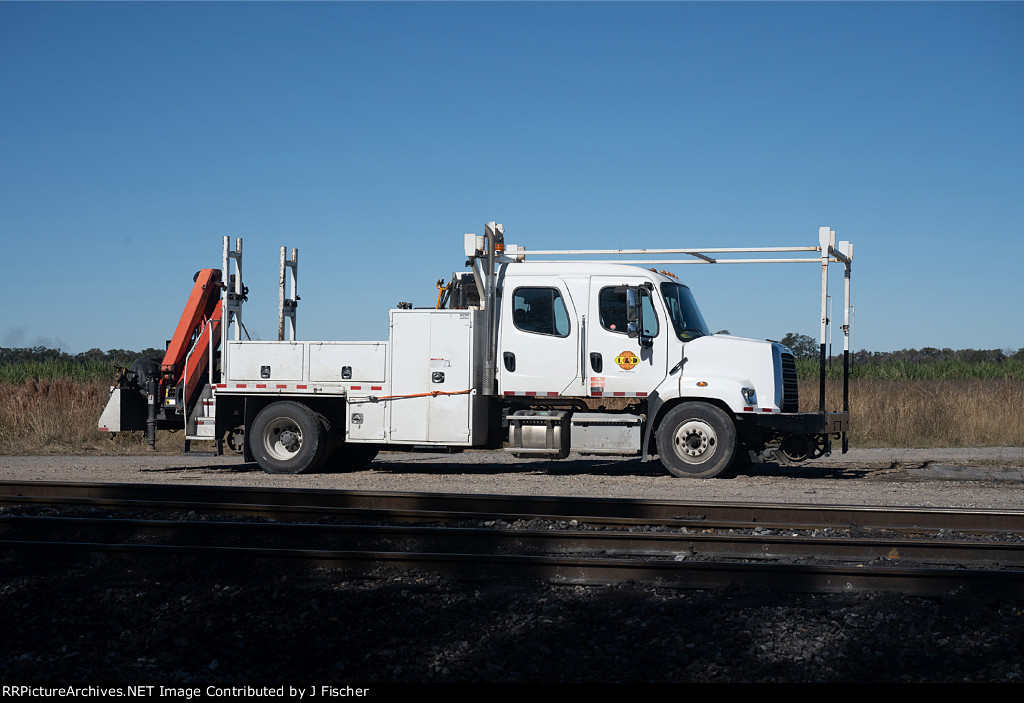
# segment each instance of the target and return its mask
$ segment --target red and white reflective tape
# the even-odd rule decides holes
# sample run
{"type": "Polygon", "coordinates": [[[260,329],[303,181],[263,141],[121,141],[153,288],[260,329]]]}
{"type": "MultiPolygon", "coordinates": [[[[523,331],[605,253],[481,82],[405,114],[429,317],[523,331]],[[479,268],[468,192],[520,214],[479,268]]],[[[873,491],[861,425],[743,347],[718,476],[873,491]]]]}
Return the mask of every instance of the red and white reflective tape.
{"type": "Polygon", "coordinates": [[[546,391],[542,392],[536,391],[504,391],[503,396],[527,396],[534,397],[538,396],[543,397],[556,397],[560,395],[560,392],[546,391]]]}
{"type": "Polygon", "coordinates": [[[629,392],[617,391],[611,392],[595,391],[591,391],[590,395],[596,397],[647,397],[649,392],[629,392]]]}
{"type": "Polygon", "coordinates": [[[782,412],[772,408],[757,408],[748,406],[743,408],[743,412],[752,412],[771,413],[782,412]]]}
{"type": "MultiPolygon", "coordinates": [[[[305,391],[311,388],[311,384],[275,384],[257,383],[253,384],[249,383],[222,383],[214,385],[216,389],[229,391],[238,390],[294,390],[305,391]]],[[[336,386],[334,387],[355,391],[365,390],[374,391],[382,391],[384,386],[376,385],[371,386],[336,386]]]]}

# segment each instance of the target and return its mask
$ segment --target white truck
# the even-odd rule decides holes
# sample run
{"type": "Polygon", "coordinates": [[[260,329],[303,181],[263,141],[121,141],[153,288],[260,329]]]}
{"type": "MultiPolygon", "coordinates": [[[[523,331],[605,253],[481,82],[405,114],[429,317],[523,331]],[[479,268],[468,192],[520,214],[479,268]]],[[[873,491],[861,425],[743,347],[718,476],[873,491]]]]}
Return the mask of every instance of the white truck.
{"type": "Polygon", "coordinates": [[[301,473],[327,466],[355,469],[370,463],[380,450],[504,450],[522,457],[561,459],[571,454],[638,456],[644,461],[656,458],[676,477],[710,478],[732,472],[763,456],[797,462],[829,453],[835,438],[847,449],[852,244],[836,241],[834,230],[820,228],[818,246],[723,249],[535,251],[504,243],[503,226],[491,222],[482,234],[463,237],[469,273],[453,274],[450,284],[440,282],[436,306],[421,310],[403,302],[391,311],[387,341],[302,341],[295,338],[297,251],[281,249],[278,341],[242,340],[242,240],[224,237],[222,268],[199,271],[191,298],[162,364],[143,360],[121,372],[99,426],[109,432],[146,429],[152,448],[157,427],[184,427],[188,452],[192,440],[214,440],[219,454],[225,444],[271,473],[301,473]],[[799,413],[795,359],[783,344],[711,333],[688,287],[674,275],[651,265],[804,262],[820,264],[822,270],[819,411],[799,413]],[[842,411],[825,411],[825,346],[828,329],[828,264],[844,266],[844,375],[842,411]],[[751,253],[776,258],[736,258],[751,253]]]}

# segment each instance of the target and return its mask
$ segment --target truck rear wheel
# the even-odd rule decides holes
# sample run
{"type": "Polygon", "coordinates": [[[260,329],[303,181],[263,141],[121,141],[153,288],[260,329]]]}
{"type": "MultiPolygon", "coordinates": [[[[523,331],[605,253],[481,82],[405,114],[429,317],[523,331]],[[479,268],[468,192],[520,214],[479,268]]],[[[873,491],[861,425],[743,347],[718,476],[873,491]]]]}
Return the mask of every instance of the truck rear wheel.
{"type": "Polygon", "coordinates": [[[324,422],[305,405],[290,401],[274,402],[261,410],[253,421],[249,439],[253,455],[261,467],[269,473],[296,474],[315,469],[321,462],[328,447],[328,433],[324,422]]]}
{"type": "Polygon", "coordinates": [[[656,438],[659,459],[669,472],[678,477],[701,478],[710,478],[720,475],[730,466],[736,451],[736,432],[733,422],[725,412],[716,406],[701,402],[685,402],[670,410],[659,425],[656,438]]]}

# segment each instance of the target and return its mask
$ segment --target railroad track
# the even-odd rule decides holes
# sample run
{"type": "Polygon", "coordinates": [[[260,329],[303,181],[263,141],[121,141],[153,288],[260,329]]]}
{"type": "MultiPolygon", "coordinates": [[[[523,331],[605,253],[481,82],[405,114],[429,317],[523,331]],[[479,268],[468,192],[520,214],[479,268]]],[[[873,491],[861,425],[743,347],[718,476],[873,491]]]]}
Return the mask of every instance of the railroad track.
{"type": "Polygon", "coordinates": [[[893,590],[927,595],[969,589],[985,596],[1024,596],[1024,511],[1010,511],[708,503],[509,496],[390,493],[162,485],[0,482],[0,549],[44,560],[96,552],[136,558],[261,558],[292,559],[362,570],[383,566],[438,571],[463,577],[523,575],[574,583],[640,581],[678,587],[712,588],[743,584],[809,591],[893,590]]]}

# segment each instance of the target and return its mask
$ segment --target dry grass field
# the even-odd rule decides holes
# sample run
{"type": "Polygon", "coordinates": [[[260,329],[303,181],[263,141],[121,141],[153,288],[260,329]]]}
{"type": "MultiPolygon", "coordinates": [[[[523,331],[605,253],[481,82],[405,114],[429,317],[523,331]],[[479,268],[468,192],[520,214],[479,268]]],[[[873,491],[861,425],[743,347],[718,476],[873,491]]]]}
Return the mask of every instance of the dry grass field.
{"type": "MultiPolygon", "coordinates": [[[[851,447],[947,447],[1024,446],[1024,382],[1007,378],[977,379],[966,378],[957,380],[925,380],[850,379],[851,447]]],[[[817,410],[819,393],[817,381],[800,381],[801,411],[817,410]]],[[[842,382],[830,380],[826,382],[826,405],[829,410],[842,408],[842,382]]]]}
{"type": "MultiPolygon", "coordinates": [[[[922,380],[852,379],[851,384],[851,447],[931,447],[1024,446],[1024,383],[1016,379],[922,380]]],[[[15,383],[0,383],[0,454],[117,454],[145,452],[143,433],[126,433],[113,438],[97,430],[97,422],[108,397],[109,381],[36,380],[32,379],[15,383]]],[[[817,408],[818,388],[816,381],[801,381],[801,410],[812,411],[817,408]]],[[[181,451],[181,434],[159,433],[157,447],[161,452],[176,453],[181,451]]],[[[841,381],[827,381],[827,407],[833,410],[841,408],[841,381]]]]}
{"type": "Polygon", "coordinates": [[[145,441],[141,433],[125,433],[113,438],[97,429],[99,417],[107,401],[110,385],[108,381],[39,380],[32,379],[17,383],[0,383],[0,454],[67,454],[90,453],[115,454],[140,452],[145,450],[145,441]]]}

